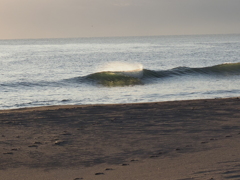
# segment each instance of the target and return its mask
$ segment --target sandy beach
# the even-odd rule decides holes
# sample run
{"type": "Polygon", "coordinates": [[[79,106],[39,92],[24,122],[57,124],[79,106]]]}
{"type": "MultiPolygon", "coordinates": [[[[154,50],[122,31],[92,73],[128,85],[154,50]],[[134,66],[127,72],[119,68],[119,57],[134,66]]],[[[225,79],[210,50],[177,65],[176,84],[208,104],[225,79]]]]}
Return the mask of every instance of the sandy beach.
{"type": "Polygon", "coordinates": [[[82,179],[93,180],[199,180],[240,179],[240,98],[192,100],[184,101],[109,105],[77,105],[42,107],[0,111],[0,179],[9,180],[43,180],[77,180],[82,179]]]}

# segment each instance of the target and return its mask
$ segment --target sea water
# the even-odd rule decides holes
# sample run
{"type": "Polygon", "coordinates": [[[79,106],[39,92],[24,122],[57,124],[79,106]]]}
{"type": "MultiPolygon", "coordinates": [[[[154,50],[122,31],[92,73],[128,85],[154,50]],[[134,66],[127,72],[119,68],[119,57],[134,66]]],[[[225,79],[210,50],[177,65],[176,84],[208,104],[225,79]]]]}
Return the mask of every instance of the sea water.
{"type": "Polygon", "coordinates": [[[1,40],[0,41],[0,109],[8,109],[41,106],[75,104],[106,104],[148,102],[180,100],[214,98],[236,97],[240,95],[240,35],[197,35],[195,36],[171,36],[137,37],[82,38],[60,39],[1,40]]]}

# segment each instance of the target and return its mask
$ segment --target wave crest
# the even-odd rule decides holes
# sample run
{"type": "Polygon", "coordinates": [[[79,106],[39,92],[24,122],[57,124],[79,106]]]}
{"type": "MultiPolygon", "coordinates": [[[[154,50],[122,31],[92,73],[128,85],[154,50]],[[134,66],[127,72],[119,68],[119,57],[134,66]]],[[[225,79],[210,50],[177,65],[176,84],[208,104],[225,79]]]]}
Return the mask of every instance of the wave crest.
{"type": "Polygon", "coordinates": [[[88,81],[94,82],[101,85],[110,87],[115,86],[126,86],[141,85],[150,81],[154,78],[155,79],[160,79],[169,77],[190,76],[202,75],[203,76],[216,76],[216,75],[220,77],[223,76],[240,75],[240,63],[223,63],[225,64],[221,64],[207,67],[196,68],[186,67],[177,67],[172,69],[166,70],[160,70],[158,71],[146,69],[137,69],[130,71],[104,71],[91,74],[84,77],[80,77],[88,81]]]}

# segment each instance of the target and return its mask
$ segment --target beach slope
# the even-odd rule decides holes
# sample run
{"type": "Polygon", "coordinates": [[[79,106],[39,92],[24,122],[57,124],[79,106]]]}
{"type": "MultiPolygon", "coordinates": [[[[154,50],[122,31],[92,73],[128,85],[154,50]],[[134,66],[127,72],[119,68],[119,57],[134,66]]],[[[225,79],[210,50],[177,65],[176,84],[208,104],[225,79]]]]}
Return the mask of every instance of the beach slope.
{"type": "Polygon", "coordinates": [[[57,180],[97,179],[136,180],[150,180],[167,179],[171,180],[210,179],[240,179],[240,98],[228,98],[226,99],[212,99],[132,104],[100,105],[53,106],[0,111],[0,179],[10,180],[14,179],[57,180]]]}

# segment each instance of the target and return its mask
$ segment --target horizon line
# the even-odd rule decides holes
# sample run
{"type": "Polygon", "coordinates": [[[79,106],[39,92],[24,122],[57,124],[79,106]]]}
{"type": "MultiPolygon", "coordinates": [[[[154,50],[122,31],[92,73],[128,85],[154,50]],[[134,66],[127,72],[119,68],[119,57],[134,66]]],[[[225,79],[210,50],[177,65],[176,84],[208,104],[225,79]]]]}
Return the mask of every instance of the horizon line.
{"type": "Polygon", "coordinates": [[[82,39],[99,38],[119,38],[136,37],[155,37],[177,36],[204,36],[225,35],[240,35],[240,33],[215,33],[217,34],[209,33],[210,34],[206,33],[202,34],[172,34],[166,35],[168,34],[160,35],[139,35],[133,36],[135,35],[116,36],[94,36],[72,37],[51,37],[33,38],[10,38],[0,39],[1,41],[10,40],[39,40],[56,39],[82,39]]]}

